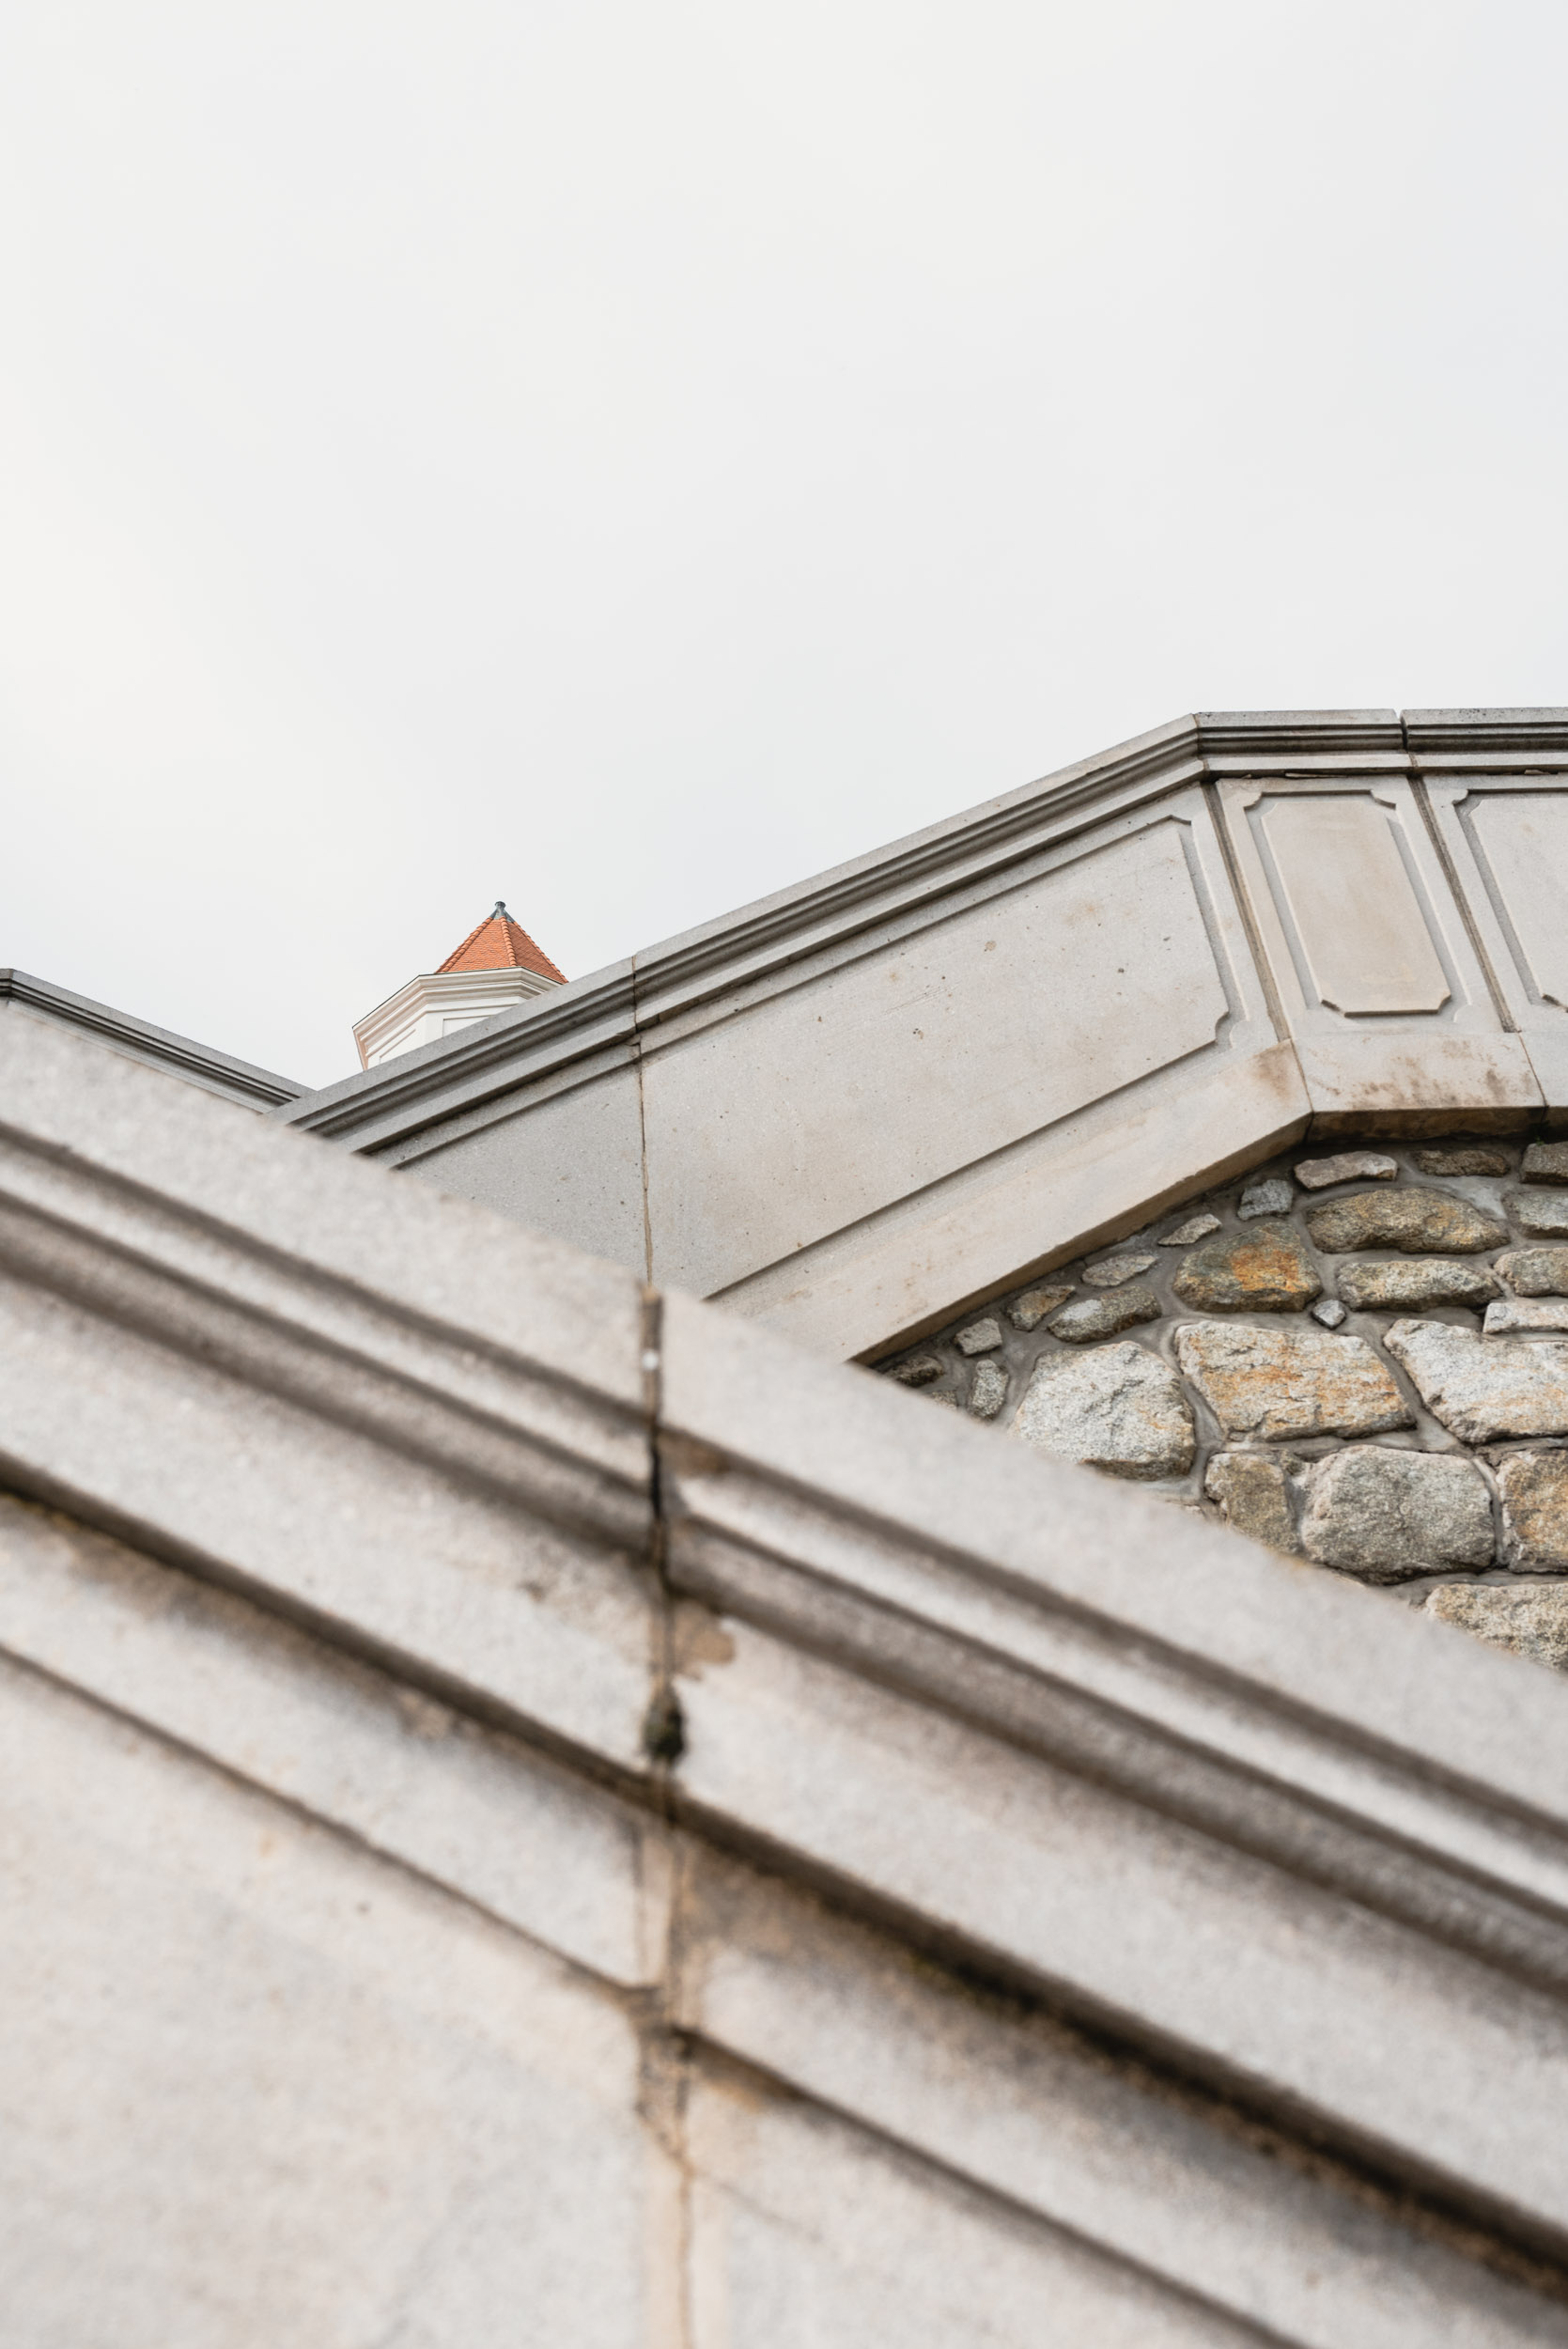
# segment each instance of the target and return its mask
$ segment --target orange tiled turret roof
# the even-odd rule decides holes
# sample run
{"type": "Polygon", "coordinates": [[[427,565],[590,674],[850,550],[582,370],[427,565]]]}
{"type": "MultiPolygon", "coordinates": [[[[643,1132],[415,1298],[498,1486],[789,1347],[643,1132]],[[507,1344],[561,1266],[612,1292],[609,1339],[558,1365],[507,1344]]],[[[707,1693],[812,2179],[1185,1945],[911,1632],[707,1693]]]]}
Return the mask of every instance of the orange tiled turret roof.
{"type": "Polygon", "coordinates": [[[492,914],[480,923],[439,968],[441,972],[468,972],[518,967],[563,985],[566,977],[508,912],[504,901],[497,901],[492,914]]]}

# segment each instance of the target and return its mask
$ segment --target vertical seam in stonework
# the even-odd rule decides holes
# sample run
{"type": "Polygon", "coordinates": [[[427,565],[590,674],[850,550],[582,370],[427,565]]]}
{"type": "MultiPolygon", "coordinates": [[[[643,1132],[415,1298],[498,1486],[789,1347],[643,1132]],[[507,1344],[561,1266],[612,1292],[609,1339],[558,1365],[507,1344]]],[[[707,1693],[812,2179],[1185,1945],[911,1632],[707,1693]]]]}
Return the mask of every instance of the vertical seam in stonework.
{"type": "Polygon", "coordinates": [[[1252,957],[1277,1042],[1294,1045],[1291,1031],[1238,867],[1216,783],[1205,774],[1201,786],[1231,890],[1252,957]]]}
{"type": "MultiPolygon", "coordinates": [[[[643,1291],[641,1325],[643,1393],[649,1467],[650,1519],[648,1561],[655,1586],[650,1699],[643,1736],[651,1767],[655,1801],[669,1837],[675,1833],[674,1777],[684,1743],[684,1727],[675,1683],[674,1602],[668,1578],[667,1528],[660,1453],[662,1386],[662,1298],[649,1283],[643,1291]]],[[[685,1857],[677,1847],[670,1851],[667,1921],[658,1983],[656,2029],[663,2043],[664,2060],[675,2075],[669,2148],[678,2172],[678,2239],[675,2247],[679,2349],[691,2349],[694,2339],[691,2264],[693,2252],[692,2182],[687,2134],[691,2060],[690,2039],[681,2026],[681,1995],[688,1890],[685,1857]]]]}
{"type": "Polygon", "coordinates": [[[1512,1016],[1467,896],[1462,889],[1447,841],[1443,837],[1431,803],[1425,777],[1419,770],[1412,773],[1412,790],[1426,831],[1493,1001],[1494,1008],[1504,1032],[1518,1033],[1517,1023],[1512,1016]]]}
{"type": "Polygon", "coordinates": [[[645,1106],[637,964],[634,956],[631,968],[631,994],[633,1031],[631,1043],[639,1120],[639,1167],[644,1258],[644,1281],[651,1283],[653,1276],[645,1106]]]}

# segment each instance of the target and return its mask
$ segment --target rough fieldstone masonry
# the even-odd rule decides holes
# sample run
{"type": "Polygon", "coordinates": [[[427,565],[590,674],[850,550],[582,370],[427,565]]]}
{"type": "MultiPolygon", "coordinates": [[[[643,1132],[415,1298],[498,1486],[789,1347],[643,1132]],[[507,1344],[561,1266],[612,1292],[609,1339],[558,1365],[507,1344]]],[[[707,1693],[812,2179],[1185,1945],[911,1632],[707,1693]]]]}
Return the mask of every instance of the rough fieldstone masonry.
{"type": "Polygon", "coordinates": [[[1262,1168],[1017,1294],[1002,1294],[882,1367],[889,1376],[1042,1452],[1154,1486],[1178,1504],[1221,1519],[1275,1549],[1402,1595],[1487,1640],[1568,1670],[1568,1143],[1513,1143],[1460,1138],[1293,1157],[1262,1168]]]}

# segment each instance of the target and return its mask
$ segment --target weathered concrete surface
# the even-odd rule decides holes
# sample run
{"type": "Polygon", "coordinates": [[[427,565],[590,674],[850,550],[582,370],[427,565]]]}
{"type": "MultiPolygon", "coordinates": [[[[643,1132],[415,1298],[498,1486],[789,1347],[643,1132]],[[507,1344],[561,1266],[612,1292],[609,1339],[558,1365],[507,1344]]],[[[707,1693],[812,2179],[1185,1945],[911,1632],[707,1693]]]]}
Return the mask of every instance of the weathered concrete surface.
{"type": "Polygon", "coordinates": [[[1419,1171],[1431,1176],[1505,1176],[1511,1170],[1511,1160],[1507,1150],[1494,1144],[1464,1143],[1417,1147],[1412,1153],[1413,1162],[1419,1171]]]}
{"type": "Polygon", "coordinates": [[[1281,1458],[1265,1452],[1218,1452],[1209,1461],[1204,1476],[1204,1493],[1219,1505],[1228,1523],[1239,1532],[1281,1553],[1298,1554],[1300,1548],[1293,1519],[1288,1474],[1281,1458]]]}
{"type": "Polygon", "coordinates": [[[1351,1309],[1416,1311],[1444,1305],[1462,1305],[1478,1310],[1499,1295],[1498,1283],[1490,1271],[1454,1259],[1425,1258],[1384,1263],[1343,1265],[1338,1275],[1338,1295],[1351,1309]]]}
{"type": "Polygon", "coordinates": [[[1477,1444],[1510,1436],[1568,1434],[1568,1344],[1489,1338],[1447,1325],[1403,1321],[1390,1326],[1384,1340],[1389,1352],[1405,1367],[1428,1409],[1461,1441],[1477,1444]]]}
{"type": "Polygon", "coordinates": [[[1296,1181],[1308,1190],[1319,1190],[1351,1180],[1394,1180],[1398,1171],[1397,1161],[1387,1155],[1365,1151],[1351,1151],[1324,1158],[1300,1160],[1294,1169],[1296,1181]]]}
{"type": "Polygon", "coordinates": [[[1194,1423],[1180,1383],[1166,1363],[1141,1346],[1129,1342],[1097,1348],[1080,1358],[1047,1356],[1037,1366],[1013,1423],[1014,1431],[1034,1450],[1137,1480],[1187,1471],[1195,1455],[1194,1423]]]}
{"type": "Polygon", "coordinates": [[[1306,1223],[1313,1243],[1330,1255],[1374,1248],[1397,1249],[1405,1252],[1475,1253],[1503,1245],[1510,1237],[1505,1224],[1472,1203],[1452,1195],[1413,1188],[1380,1193],[1362,1193],[1325,1203],[1307,1211],[1306,1223]]]}
{"type": "Polygon", "coordinates": [[[1267,1440],[1374,1433],[1411,1425],[1411,1414],[1390,1373],[1363,1340],[1303,1330],[1283,1331],[1234,1324],[1207,1323],[1179,1327],[1175,1340],[1179,1365],[1215,1413],[1227,1438],[1252,1437],[1267,1440]]]}
{"type": "Polygon", "coordinates": [[[1511,1249],[1497,1258],[1493,1269],[1511,1292],[1527,1297],[1568,1295],[1568,1247],[1541,1246],[1511,1249]]]}
{"type": "Polygon", "coordinates": [[[1265,1221],[1250,1231],[1210,1238],[1192,1251],[1179,1268],[1172,1284],[1177,1298],[1199,1311],[1297,1311],[1321,1294],[1322,1281],[1291,1224],[1265,1221]]]}
{"type": "Polygon", "coordinates": [[[1560,1671],[1568,1670],[1568,1587],[1514,1587],[1493,1584],[1450,1584],[1431,1591],[1424,1603],[1425,1611],[1441,1621],[1459,1626],[1495,1646],[1560,1671]]]}
{"type": "Polygon", "coordinates": [[[1543,1190],[1517,1190],[1509,1194],[1507,1203],[1511,1213],[1526,1234],[1551,1238],[1568,1237],[1568,1192],[1543,1190]]]}
{"type": "Polygon", "coordinates": [[[1480,1470],[1469,1460],[1451,1455],[1355,1444],[1324,1459],[1310,1473],[1301,1525],[1302,1543],[1309,1557],[1373,1583],[1389,1583],[1448,1568],[1475,1569],[1491,1565],[1494,1543],[1490,1494],[1480,1470]]]}
{"type": "Polygon", "coordinates": [[[1048,1324],[1052,1335],[1076,1346],[1103,1341],[1128,1328],[1159,1319],[1162,1311],[1158,1299],[1146,1287],[1136,1283],[1110,1296],[1079,1299],[1060,1311],[1048,1324]]]}
{"type": "Polygon", "coordinates": [[[1547,1450],[1505,1453],[1496,1463],[1496,1476],[1502,1502],[1501,1563],[1520,1572],[1568,1572],[1568,1451],[1547,1450]]]}

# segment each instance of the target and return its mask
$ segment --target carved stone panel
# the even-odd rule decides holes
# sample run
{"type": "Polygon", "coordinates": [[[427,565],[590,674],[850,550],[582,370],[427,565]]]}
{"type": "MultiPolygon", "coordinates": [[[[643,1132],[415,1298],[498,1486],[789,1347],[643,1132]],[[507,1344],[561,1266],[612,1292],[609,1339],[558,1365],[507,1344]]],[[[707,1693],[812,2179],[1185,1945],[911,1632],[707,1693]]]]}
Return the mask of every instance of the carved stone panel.
{"type": "Polygon", "coordinates": [[[709,1025],[645,1056],[643,1075],[655,1275],[709,1295],[1215,1044],[1235,1010],[1186,822],[1159,818],[1075,855],[1016,888],[754,1007],[746,1019],[709,1025]]]}
{"type": "Polygon", "coordinates": [[[1260,805],[1259,816],[1305,974],[1323,1005],[1345,1015],[1436,1013],[1449,1001],[1451,990],[1426,916],[1405,864],[1390,811],[1365,791],[1270,798],[1260,805]]]}
{"type": "Polygon", "coordinates": [[[1513,934],[1518,962],[1540,1000],[1568,1010],[1568,795],[1538,791],[1527,793],[1495,792],[1478,796],[1470,818],[1470,831],[1490,873],[1496,907],[1513,934]]]}

